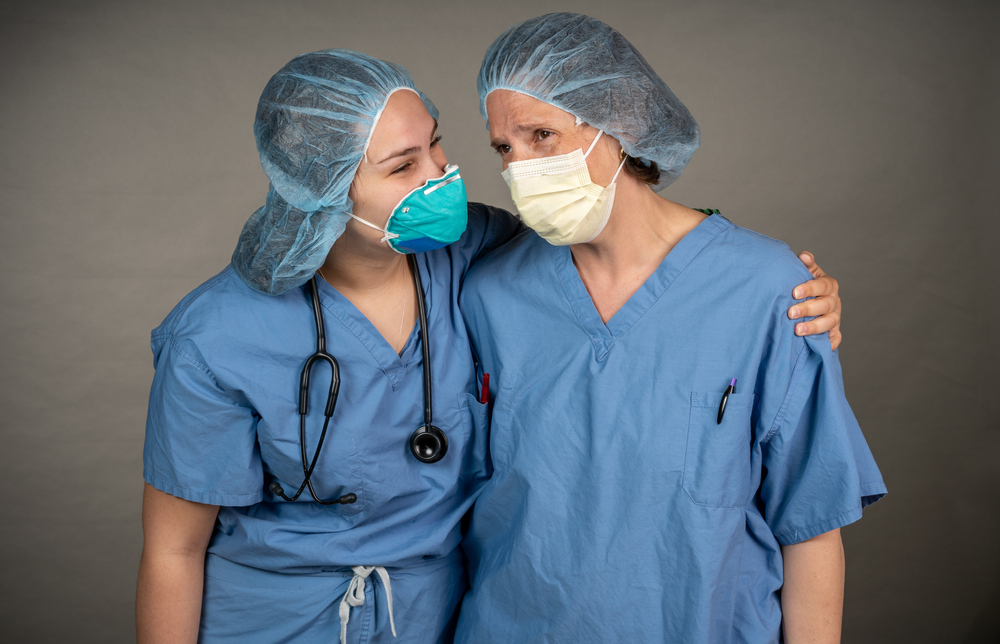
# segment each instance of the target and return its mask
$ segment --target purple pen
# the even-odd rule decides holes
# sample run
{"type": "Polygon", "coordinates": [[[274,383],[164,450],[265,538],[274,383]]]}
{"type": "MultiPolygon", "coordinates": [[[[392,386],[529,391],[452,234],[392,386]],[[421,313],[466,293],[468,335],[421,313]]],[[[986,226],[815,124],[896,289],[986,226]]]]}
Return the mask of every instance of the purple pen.
{"type": "Polygon", "coordinates": [[[737,380],[736,378],[732,378],[730,385],[728,386],[723,395],[720,403],[717,420],[717,424],[721,424],[730,394],[734,392],[737,380]]]}

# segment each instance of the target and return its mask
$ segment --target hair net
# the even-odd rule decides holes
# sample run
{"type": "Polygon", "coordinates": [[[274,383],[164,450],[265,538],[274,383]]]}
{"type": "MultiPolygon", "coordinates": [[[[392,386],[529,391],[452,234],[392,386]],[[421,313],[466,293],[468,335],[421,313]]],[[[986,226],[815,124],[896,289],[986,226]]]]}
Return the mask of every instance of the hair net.
{"type": "Polygon", "coordinates": [[[646,163],[655,162],[661,171],[660,181],[652,187],[658,192],[677,179],[699,145],[700,133],[694,118],[632,45],[619,33],[599,20],[574,13],[552,13],[523,22],[508,29],[487,49],[477,81],[482,116],[487,119],[486,100],[490,92],[497,89],[517,91],[558,107],[619,140],[627,154],[646,163]]]}
{"type": "Polygon", "coordinates": [[[236,272],[247,285],[265,294],[278,295],[305,283],[323,263],[336,239],[344,232],[353,204],[347,193],[387,100],[394,91],[403,88],[417,92],[432,117],[437,118],[437,109],[417,88],[409,73],[401,67],[354,51],[333,49],[300,55],[287,64],[269,80],[258,103],[254,132],[263,169],[271,182],[265,205],[257,210],[245,224],[231,262],[236,272]]]}

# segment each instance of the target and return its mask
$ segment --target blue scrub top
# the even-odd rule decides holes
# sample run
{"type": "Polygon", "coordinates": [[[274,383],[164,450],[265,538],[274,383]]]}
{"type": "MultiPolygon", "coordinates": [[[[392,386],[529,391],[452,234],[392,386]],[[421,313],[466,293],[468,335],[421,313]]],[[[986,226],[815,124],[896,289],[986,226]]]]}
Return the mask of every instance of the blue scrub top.
{"type": "Polygon", "coordinates": [[[468,556],[471,588],[462,605],[456,642],[777,642],[780,636],[781,545],[799,542],[860,519],[863,508],[887,491],[844,394],[841,368],[827,336],[797,337],[786,314],[794,286],[812,277],[787,246],[712,215],[683,238],[648,279],[607,324],[603,323],[575,268],[568,247],[554,247],[527,231],[477,264],[467,278],[461,301],[482,371],[491,374],[492,420],[489,446],[492,474],[475,506],[463,548],[468,556]],[[721,424],[717,424],[718,403],[732,378],[739,379],[721,424]]]}
{"type": "MultiPolygon", "coordinates": [[[[320,506],[306,491],[292,504],[272,495],[268,486],[276,478],[289,496],[301,485],[298,401],[300,372],[307,357],[317,349],[315,323],[307,285],[278,296],[262,295],[243,284],[229,267],[184,298],[152,334],[155,371],[150,397],[144,452],[144,479],[155,488],[186,500],[222,506],[208,552],[236,563],[267,571],[304,573],[328,571],[351,565],[407,566],[450,553],[460,541],[459,524],[485,480],[486,408],[478,402],[477,385],[467,332],[456,302],[467,271],[476,258],[508,240],[517,229],[518,221],[505,211],[470,203],[468,228],[459,241],[446,248],[416,255],[426,295],[433,384],[433,422],[446,433],[450,448],[441,462],[421,464],[409,453],[409,436],[424,421],[423,366],[419,320],[399,356],[365,317],[324,280],[318,280],[328,351],[338,359],[341,373],[339,400],[312,480],[321,499],[354,492],[359,500],[351,505],[320,506]]],[[[307,424],[308,450],[311,458],[321,431],[330,379],[330,368],[322,364],[313,369],[307,424]]]]}

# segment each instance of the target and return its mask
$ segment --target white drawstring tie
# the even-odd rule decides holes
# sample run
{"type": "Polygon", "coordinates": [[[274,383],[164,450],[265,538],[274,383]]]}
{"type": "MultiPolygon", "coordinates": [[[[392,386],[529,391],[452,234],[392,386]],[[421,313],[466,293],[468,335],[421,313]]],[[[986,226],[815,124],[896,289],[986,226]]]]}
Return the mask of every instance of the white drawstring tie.
{"type": "Polygon", "coordinates": [[[341,644],[346,644],[346,631],[349,620],[351,607],[362,606],[365,602],[366,580],[373,571],[377,573],[384,584],[389,612],[389,616],[392,634],[396,637],[393,615],[393,602],[390,579],[386,569],[380,566],[352,566],[354,575],[344,596],[339,606],[339,614],[341,626],[340,639],[341,644]]]}

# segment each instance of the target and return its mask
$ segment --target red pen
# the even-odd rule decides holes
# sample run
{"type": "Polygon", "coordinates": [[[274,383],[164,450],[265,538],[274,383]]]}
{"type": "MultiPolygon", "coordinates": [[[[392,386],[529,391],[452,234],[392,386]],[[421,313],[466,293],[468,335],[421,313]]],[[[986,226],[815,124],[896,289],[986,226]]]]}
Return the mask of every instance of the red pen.
{"type": "Polygon", "coordinates": [[[483,377],[481,390],[480,397],[480,404],[487,404],[489,401],[489,373],[484,373],[483,377]]]}

